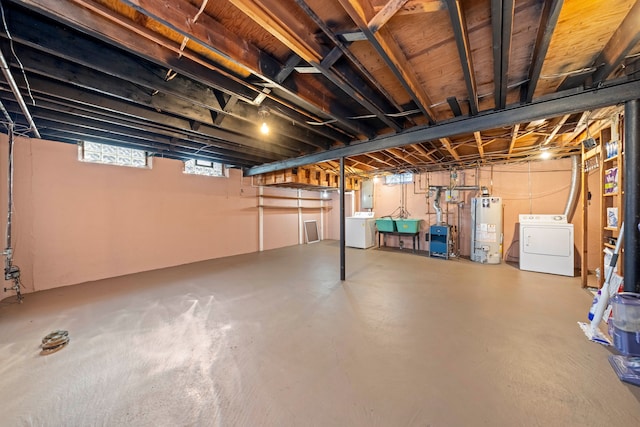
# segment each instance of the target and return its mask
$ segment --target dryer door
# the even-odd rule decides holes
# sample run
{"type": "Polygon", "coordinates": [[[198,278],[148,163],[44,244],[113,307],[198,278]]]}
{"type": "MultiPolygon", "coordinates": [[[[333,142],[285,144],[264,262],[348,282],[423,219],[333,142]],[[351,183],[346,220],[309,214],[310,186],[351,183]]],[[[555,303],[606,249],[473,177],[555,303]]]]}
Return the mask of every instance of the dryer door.
{"type": "Polygon", "coordinates": [[[522,250],[527,253],[532,254],[552,256],[562,256],[567,257],[573,254],[573,247],[572,230],[567,227],[563,227],[539,225],[535,226],[523,225],[521,237],[522,241],[522,250]]]}

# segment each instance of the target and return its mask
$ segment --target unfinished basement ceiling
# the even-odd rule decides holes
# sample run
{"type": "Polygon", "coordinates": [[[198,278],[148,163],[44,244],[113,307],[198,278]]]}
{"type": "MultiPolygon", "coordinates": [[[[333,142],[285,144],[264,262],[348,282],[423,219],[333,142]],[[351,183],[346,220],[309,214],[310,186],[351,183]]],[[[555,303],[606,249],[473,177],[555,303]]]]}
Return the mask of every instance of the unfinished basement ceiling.
{"type": "MultiPolygon", "coordinates": [[[[244,169],[250,175],[314,163],[336,169],[335,159],[344,156],[350,173],[437,169],[530,159],[544,146],[560,157],[578,152],[581,133],[613,115],[617,103],[640,97],[640,2],[629,0],[210,0],[4,0],[0,47],[41,136],[46,139],[70,143],[87,140],[141,148],[167,158],[213,160],[244,169]],[[258,128],[264,119],[271,129],[265,137],[258,128]]],[[[9,84],[4,79],[0,85],[1,101],[22,134],[34,136],[9,84]]]]}

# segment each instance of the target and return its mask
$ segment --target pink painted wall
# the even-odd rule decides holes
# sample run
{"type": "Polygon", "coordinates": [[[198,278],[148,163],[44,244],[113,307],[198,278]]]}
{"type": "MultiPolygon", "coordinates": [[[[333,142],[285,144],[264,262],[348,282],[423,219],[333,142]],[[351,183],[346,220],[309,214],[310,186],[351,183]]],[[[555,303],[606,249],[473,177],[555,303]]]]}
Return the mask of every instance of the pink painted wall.
{"type": "MultiPolygon", "coordinates": [[[[192,176],[182,174],[182,162],[155,158],[151,171],[78,162],[76,146],[32,139],[17,138],[15,152],[15,206],[14,229],[15,263],[20,266],[26,291],[41,290],[126,274],[259,250],[260,232],[258,189],[237,170],[231,170],[229,179],[192,176]]],[[[518,213],[559,213],[564,209],[570,181],[570,160],[559,160],[461,171],[459,184],[487,186],[504,199],[505,227],[505,251],[510,245],[518,213]]],[[[323,198],[322,193],[265,187],[264,194],[283,197],[262,200],[272,207],[263,209],[263,245],[265,250],[304,242],[303,220],[316,220],[324,239],[339,239],[339,194],[330,191],[323,202],[308,200],[299,201],[294,198],[323,198]]],[[[422,218],[421,237],[424,246],[424,233],[435,220],[435,211],[418,184],[406,186],[405,208],[413,218],[422,218]]],[[[393,213],[402,203],[402,186],[387,186],[379,182],[375,186],[374,210],[379,217],[393,213]]],[[[5,238],[7,135],[0,135],[0,221],[3,248],[5,238]]],[[[465,192],[460,229],[461,255],[469,255],[469,201],[474,192],[465,192]]],[[[421,185],[449,185],[449,173],[421,174],[421,185]]],[[[594,189],[594,199],[590,208],[590,228],[599,226],[598,192],[594,189]]],[[[346,217],[359,207],[359,192],[346,194],[346,217]]],[[[589,251],[589,270],[597,267],[599,252],[596,239],[591,239],[589,251]]],[[[581,217],[579,209],[574,218],[577,247],[581,242],[581,217]]],[[[449,222],[457,224],[458,206],[443,204],[443,209],[449,209],[449,222]]],[[[398,245],[391,237],[388,244],[398,245]]]]}
{"type": "MultiPolygon", "coordinates": [[[[231,170],[229,178],[216,178],[187,175],[182,172],[182,162],[154,157],[151,170],[85,163],[77,161],[77,146],[33,139],[17,138],[15,146],[15,210],[14,231],[15,263],[20,266],[26,291],[42,290],[94,280],[259,250],[259,216],[257,188],[251,186],[251,178],[242,178],[240,170],[231,170]]],[[[264,249],[298,244],[300,229],[298,209],[265,210],[264,227],[264,249]]],[[[0,197],[0,221],[3,248],[6,222],[6,185],[7,137],[3,134],[0,138],[0,197]]],[[[320,219],[320,210],[305,210],[302,219],[320,219]]],[[[297,190],[275,189],[280,194],[296,198],[297,190]]],[[[304,192],[303,197],[319,197],[319,192],[304,192]]]]}

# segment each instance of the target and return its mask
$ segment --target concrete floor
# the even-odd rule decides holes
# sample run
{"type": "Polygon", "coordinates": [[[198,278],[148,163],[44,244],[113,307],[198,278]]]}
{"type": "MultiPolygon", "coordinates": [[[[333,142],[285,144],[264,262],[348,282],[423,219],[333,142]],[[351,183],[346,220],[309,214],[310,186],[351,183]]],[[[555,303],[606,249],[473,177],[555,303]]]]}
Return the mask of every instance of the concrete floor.
{"type": "Polygon", "coordinates": [[[347,282],[338,281],[338,244],[332,241],[227,258],[30,294],[21,306],[6,298],[0,305],[0,426],[73,426],[503,426],[640,426],[640,389],[620,382],[606,360],[612,350],[588,341],[575,322],[585,319],[592,298],[579,285],[579,279],[520,271],[509,265],[481,265],[462,260],[444,260],[381,250],[347,249],[347,282]],[[55,329],[68,329],[72,342],[58,353],[40,357],[38,345],[43,336],[55,329]]]}

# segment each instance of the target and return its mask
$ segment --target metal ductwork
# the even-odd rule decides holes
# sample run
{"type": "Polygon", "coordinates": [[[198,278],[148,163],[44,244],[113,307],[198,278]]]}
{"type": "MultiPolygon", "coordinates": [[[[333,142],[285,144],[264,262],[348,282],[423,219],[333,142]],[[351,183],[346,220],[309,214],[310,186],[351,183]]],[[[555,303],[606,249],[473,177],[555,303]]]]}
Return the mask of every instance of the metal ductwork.
{"type": "Polygon", "coordinates": [[[433,205],[434,208],[436,213],[436,224],[441,224],[442,222],[442,210],[440,206],[440,199],[442,187],[435,187],[435,193],[433,205]]]}
{"type": "Polygon", "coordinates": [[[581,187],[580,170],[580,160],[578,155],[571,156],[572,163],[571,182],[570,189],[566,205],[563,213],[566,215],[568,222],[571,222],[576,210],[578,200],[581,187]]]}

